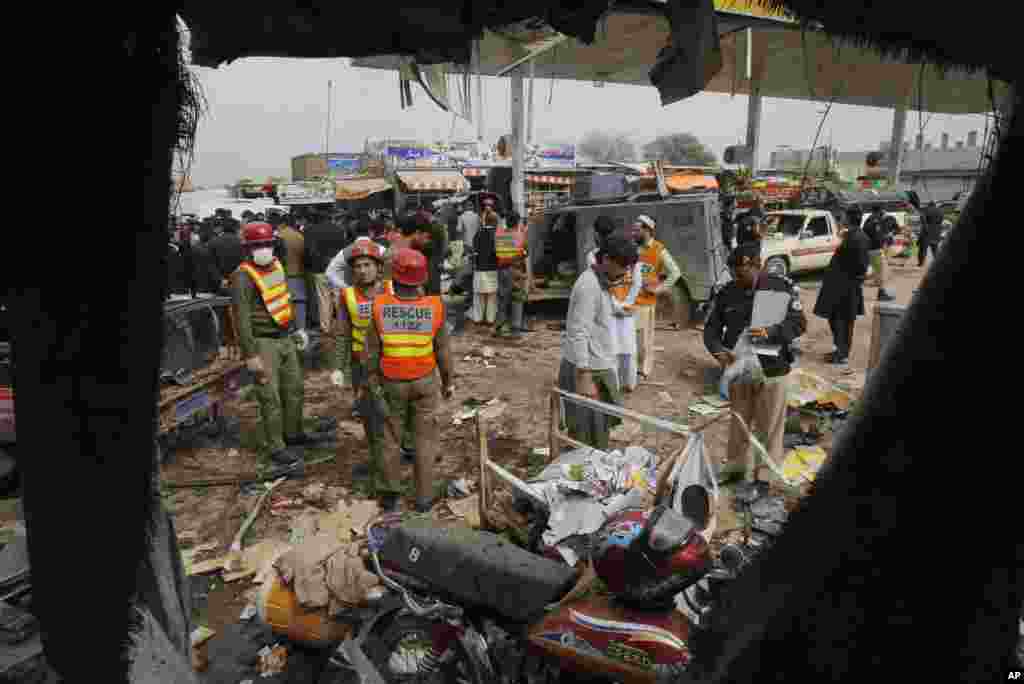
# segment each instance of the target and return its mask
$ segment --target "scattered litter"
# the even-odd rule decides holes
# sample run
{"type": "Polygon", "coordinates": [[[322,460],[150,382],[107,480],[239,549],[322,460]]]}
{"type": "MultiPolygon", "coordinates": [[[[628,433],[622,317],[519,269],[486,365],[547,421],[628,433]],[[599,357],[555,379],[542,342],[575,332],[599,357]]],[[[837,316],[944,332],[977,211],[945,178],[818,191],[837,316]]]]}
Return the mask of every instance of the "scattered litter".
{"type": "Polygon", "coordinates": [[[645,497],[653,493],[657,477],[655,455],[641,447],[631,446],[622,451],[605,452],[589,448],[573,450],[562,455],[550,464],[528,484],[545,502],[551,513],[543,541],[548,547],[553,547],[570,537],[589,534],[598,530],[607,518],[626,507],[642,505],[645,497]]]}
{"type": "Polygon", "coordinates": [[[339,506],[334,512],[319,515],[317,521],[319,534],[329,534],[340,542],[347,542],[351,541],[352,535],[352,518],[347,508],[343,509],[339,506]]]}
{"type": "Polygon", "coordinates": [[[832,391],[833,387],[828,381],[821,377],[808,372],[797,367],[791,374],[788,393],[788,405],[795,408],[815,403],[821,397],[832,391]]]}
{"type": "Polygon", "coordinates": [[[482,351],[482,356],[485,358],[492,358],[495,356],[495,352],[493,348],[489,347],[484,347],[482,351]]]}
{"type": "Polygon", "coordinates": [[[675,403],[672,397],[669,393],[665,391],[661,391],[658,395],[659,399],[666,403],[675,403]]]}
{"type": "Polygon", "coordinates": [[[288,651],[283,645],[278,644],[271,648],[266,646],[259,652],[260,662],[261,677],[266,678],[282,673],[287,663],[288,651]]]}
{"type": "Polygon", "coordinates": [[[367,524],[381,513],[377,502],[368,500],[358,500],[347,506],[342,502],[339,502],[338,507],[339,512],[346,509],[352,521],[351,529],[356,537],[364,535],[367,524]]]}
{"type": "Polygon", "coordinates": [[[289,544],[281,540],[267,539],[251,546],[243,551],[239,556],[230,556],[231,568],[228,567],[229,563],[225,562],[225,569],[229,572],[223,577],[226,584],[242,579],[259,576],[259,584],[263,581],[266,571],[280,556],[291,548],[289,544]]]}
{"type": "Polygon", "coordinates": [[[318,515],[308,512],[295,517],[292,522],[289,539],[289,543],[293,545],[298,545],[303,543],[306,539],[315,535],[319,528],[318,515]]]}
{"type": "Polygon", "coordinates": [[[243,610],[240,616],[240,621],[247,622],[257,615],[258,611],[257,607],[253,604],[248,604],[243,610]]]}
{"type": "Polygon", "coordinates": [[[318,504],[322,503],[326,487],[323,483],[318,482],[307,485],[302,491],[303,498],[309,503],[318,504]]]}
{"type": "Polygon", "coordinates": [[[569,545],[561,544],[555,547],[556,549],[565,561],[570,567],[575,567],[579,559],[577,554],[569,545]]]}
{"type": "Polygon", "coordinates": [[[277,517],[293,515],[295,509],[300,508],[304,508],[306,503],[302,498],[283,498],[272,501],[270,508],[271,515],[277,517]]]}
{"type": "Polygon", "coordinates": [[[209,641],[216,633],[204,626],[199,626],[190,634],[191,654],[191,658],[193,669],[197,672],[203,672],[207,669],[209,664],[208,651],[208,645],[209,641]]]}
{"type": "Polygon", "coordinates": [[[660,353],[665,352],[665,347],[657,346],[656,345],[653,349],[654,352],[660,353]]]}
{"type": "Polygon", "coordinates": [[[701,397],[701,402],[718,409],[726,408],[730,406],[730,401],[721,398],[715,395],[708,394],[701,397]]]}
{"type": "Polygon", "coordinates": [[[233,540],[230,548],[232,552],[240,552],[242,547],[243,540],[248,530],[254,522],[267,498],[271,495],[272,491],[286,480],[286,476],[276,480],[272,483],[264,483],[266,490],[263,495],[259,498],[252,510],[243,523],[238,532],[233,540]]]}
{"type": "Polygon", "coordinates": [[[622,442],[633,442],[642,430],[642,425],[634,421],[630,421],[621,423],[611,430],[609,437],[611,441],[622,442]]]}
{"type": "Polygon", "coordinates": [[[493,419],[501,415],[504,411],[506,404],[496,397],[486,402],[481,402],[471,399],[463,403],[467,407],[453,416],[453,425],[458,426],[463,422],[479,415],[488,420],[493,419]]]}
{"type": "Polygon", "coordinates": [[[464,478],[454,481],[448,483],[447,492],[447,496],[451,498],[466,497],[470,495],[471,489],[469,482],[464,478]]]}
{"type": "Polygon", "coordinates": [[[783,475],[792,484],[814,481],[817,473],[827,458],[826,452],[819,446],[802,446],[787,452],[782,465],[783,475]]]}
{"type": "Polygon", "coordinates": [[[689,406],[689,412],[705,417],[715,416],[721,413],[721,409],[709,405],[701,401],[699,401],[689,406]]]}
{"type": "Polygon", "coordinates": [[[479,514],[479,494],[474,494],[464,499],[454,500],[450,500],[446,503],[449,509],[457,518],[464,520],[472,528],[477,529],[481,526],[481,522],[479,514]]]}
{"type": "Polygon", "coordinates": [[[194,544],[198,538],[198,532],[191,530],[187,531],[180,531],[177,535],[179,546],[188,546],[194,544]]]}
{"type": "Polygon", "coordinates": [[[544,457],[548,457],[550,454],[550,447],[544,447],[542,448],[534,448],[531,453],[533,456],[544,457]]]}

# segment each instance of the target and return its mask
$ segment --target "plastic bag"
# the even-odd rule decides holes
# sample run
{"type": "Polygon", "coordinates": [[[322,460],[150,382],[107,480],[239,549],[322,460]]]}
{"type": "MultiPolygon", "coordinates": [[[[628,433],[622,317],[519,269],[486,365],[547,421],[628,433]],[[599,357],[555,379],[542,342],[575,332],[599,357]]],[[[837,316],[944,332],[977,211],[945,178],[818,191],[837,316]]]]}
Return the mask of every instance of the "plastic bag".
{"type": "Polygon", "coordinates": [[[703,487],[709,498],[710,506],[708,527],[702,532],[709,540],[714,531],[719,493],[718,479],[705,448],[703,431],[690,434],[684,453],[676,462],[669,476],[672,487],[670,497],[671,507],[680,513],[684,513],[682,499],[683,491],[692,484],[703,487]]]}
{"type": "Polygon", "coordinates": [[[757,354],[750,340],[750,329],[745,329],[740,335],[733,351],[736,361],[726,368],[721,378],[719,388],[721,397],[725,400],[730,400],[729,389],[733,383],[760,385],[764,380],[764,372],[757,354]]]}

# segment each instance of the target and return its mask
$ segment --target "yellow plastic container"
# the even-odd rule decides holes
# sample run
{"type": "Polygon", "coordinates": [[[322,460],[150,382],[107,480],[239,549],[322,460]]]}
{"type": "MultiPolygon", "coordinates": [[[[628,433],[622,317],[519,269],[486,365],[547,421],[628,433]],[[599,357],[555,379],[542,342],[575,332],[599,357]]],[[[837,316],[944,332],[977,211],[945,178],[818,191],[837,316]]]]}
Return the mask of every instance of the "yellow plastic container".
{"type": "Polygon", "coordinates": [[[302,608],[293,590],[282,582],[273,572],[263,584],[260,595],[259,613],[261,618],[277,634],[285,636],[294,642],[312,646],[326,646],[344,639],[352,632],[350,625],[331,619],[327,614],[326,609],[312,611],[302,608]]]}

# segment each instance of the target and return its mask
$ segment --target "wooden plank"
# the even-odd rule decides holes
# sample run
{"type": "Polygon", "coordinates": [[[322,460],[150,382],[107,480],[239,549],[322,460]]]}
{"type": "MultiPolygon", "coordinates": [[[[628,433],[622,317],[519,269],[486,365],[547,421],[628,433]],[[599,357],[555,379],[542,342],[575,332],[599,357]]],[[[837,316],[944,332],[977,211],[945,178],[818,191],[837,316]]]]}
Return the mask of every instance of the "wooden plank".
{"type": "Polygon", "coordinates": [[[480,481],[479,486],[479,516],[482,529],[488,527],[487,508],[488,499],[487,490],[487,465],[489,464],[488,445],[486,426],[486,419],[481,416],[477,410],[476,421],[477,433],[479,449],[479,467],[480,473],[479,477],[480,481]]]}
{"type": "Polygon", "coordinates": [[[684,436],[688,436],[692,431],[688,426],[649,416],[627,409],[595,400],[579,395],[567,392],[559,388],[553,388],[553,392],[569,401],[602,413],[623,419],[631,419],[665,431],[684,436]]]}

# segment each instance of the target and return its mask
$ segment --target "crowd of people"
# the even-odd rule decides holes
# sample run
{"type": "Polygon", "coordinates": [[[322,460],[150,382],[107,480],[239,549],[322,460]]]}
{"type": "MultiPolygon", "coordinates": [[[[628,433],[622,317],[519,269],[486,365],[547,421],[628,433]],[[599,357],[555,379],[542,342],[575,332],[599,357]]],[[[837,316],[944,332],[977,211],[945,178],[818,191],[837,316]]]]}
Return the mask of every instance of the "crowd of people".
{"type": "Polygon", "coordinates": [[[312,212],[301,215],[277,211],[260,214],[247,211],[236,221],[226,209],[203,221],[192,219],[171,229],[168,264],[171,295],[230,295],[241,356],[253,377],[268,458],[281,467],[301,464],[302,448],[330,438],[329,432],[307,431],[302,424],[304,393],[302,353],[309,347],[313,328],[322,337],[334,340],[333,353],[324,356],[334,385],[353,397],[353,416],[363,422],[369,455],[354,471],[387,511],[396,508],[402,488],[400,462],[413,463],[417,510],[428,510],[433,502],[432,471],[438,445],[436,413],[443,397],[452,397],[452,362],[448,345],[452,327],[442,295],[444,275],[451,275],[456,298],[478,325],[493,325],[495,335],[519,335],[522,327],[522,310],[526,297],[525,226],[514,212],[499,212],[491,198],[477,208],[468,201],[452,221],[422,209],[405,212],[394,221],[387,215],[312,212]]]}
{"type": "MultiPolygon", "coordinates": [[[[454,371],[449,339],[461,326],[449,324],[448,306],[461,309],[478,328],[491,328],[494,335],[518,337],[524,330],[523,309],[527,298],[526,227],[514,212],[500,212],[491,198],[473,202],[448,207],[437,217],[421,208],[398,217],[325,213],[245,215],[237,222],[225,210],[203,222],[193,221],[171,236],[172,293],[208,292],[231,296],[243,358],[254,379],[269,458],[281,466],[300,462],[298,449],[328,436],[303,430],[303,366],[299,356],[310,344],[310,327],[336,342],[327,363],[333,384],[353,397],[353,416],[363,422],[369,457],[354,470],[387,510],[394,510],[402,492],[400,463],[413,463],[417,510],[428,510],[433,503],[432,470],[439,442],[437,412],[443,398],[452,397],[454,371]]],[[[617,228],[613,218],[600,215],[593,226],[596,243],[571,291],[556,383],[564,390],[616,406],[653,373],[656,308],[659,295],[673,293],[681,272],[668,250],[656,239],[657,225],[653,217],[641,215],[627,228],[617,228]]],[[[758,356],[759,381],[731,384],[728,395],[733,409],[764,445],[772,459],[782,459],[788,377],[797,358],[796,342],[808,329],[798,287],[788,278],[763,270],[760,257],[766,214],[759,205],[736,220],[722,220],[732,281],[715,292],[704,328],[704,346],[725,373],[741,361],[739,342],[758,356]],[[758,292],[785,297],[786,313],[773,325],[751,329],[758,292]]],[[[825,361],[848,367],[855,320],[864,314],[864,287],[871,269],[880,301],[888,301],[886,253],[898,226],[879,208],[866,219],[856,210],[841,219],[841,242],[826,272],[813,313],[829,322],[835,348],[825,361]]],[[[564,408],[571,437],[604,450],[617,419],[571,401],[564,408]]],[[[757,478],[756,462],[745,431],[735,421],[729,440],[727,476],[757,478]]],[[[927,207],[921,237],[920,262],[941,234],[942,213],[927,207]]]]}

